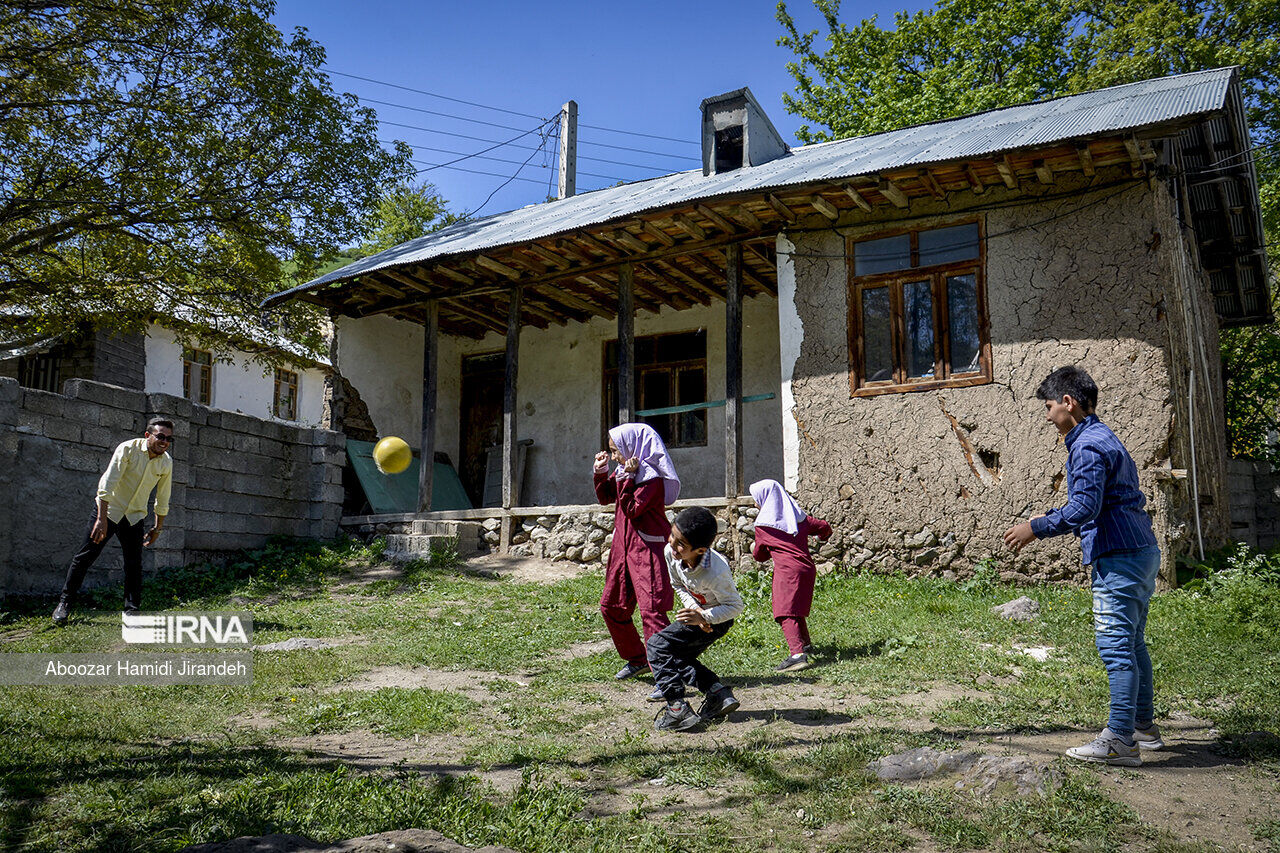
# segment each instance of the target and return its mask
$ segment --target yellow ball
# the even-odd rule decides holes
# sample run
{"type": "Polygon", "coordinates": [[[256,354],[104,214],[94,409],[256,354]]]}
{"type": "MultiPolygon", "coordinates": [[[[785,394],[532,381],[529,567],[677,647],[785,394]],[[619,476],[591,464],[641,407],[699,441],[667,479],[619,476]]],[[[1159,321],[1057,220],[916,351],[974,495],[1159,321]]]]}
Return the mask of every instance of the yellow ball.
{"type": "Polygon", "coordinates": [[[378,441],[373,450],[372,454],[376,465],[383,474],[397,474],[407,469],[412,461],[412,451],[408,445],[403,439],[393,436],[387,436],[378,441]]]}

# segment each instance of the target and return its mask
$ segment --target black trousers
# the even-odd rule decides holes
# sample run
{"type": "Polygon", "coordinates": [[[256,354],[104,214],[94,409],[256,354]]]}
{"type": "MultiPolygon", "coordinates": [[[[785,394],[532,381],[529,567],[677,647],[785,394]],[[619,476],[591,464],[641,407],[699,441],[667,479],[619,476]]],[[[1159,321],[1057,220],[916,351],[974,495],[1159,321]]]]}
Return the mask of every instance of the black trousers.
{"type": "Polygon", "coordinates": [[[704,693],[719,681],[718,676],[697,659],[713,642],[726,634],[734,620],[730,620],[712,626],[711,631],[705,631],[700,627],[674,622],[649,638],[647,645],[647,655],[656,684],[669,703],[685,698],[685,684],[691,683],[704,693]]]}
{"type": "Polygon", "coordinates": [[[142,585],[142,551],[146,518],[141,519],[135,524],[130,524],[124,516],[119,523],[107,520],[107,534],[99,544],[92,540],[92,530],[97,518],[97,509],[95,505],[83,543],[70,562],[61,596],[70,603],[80,588],[87,573],[113,535],[118,539],[123,555],[125,580],[124,587],[124,611],[134,612],[139,611],[142,585]]]}

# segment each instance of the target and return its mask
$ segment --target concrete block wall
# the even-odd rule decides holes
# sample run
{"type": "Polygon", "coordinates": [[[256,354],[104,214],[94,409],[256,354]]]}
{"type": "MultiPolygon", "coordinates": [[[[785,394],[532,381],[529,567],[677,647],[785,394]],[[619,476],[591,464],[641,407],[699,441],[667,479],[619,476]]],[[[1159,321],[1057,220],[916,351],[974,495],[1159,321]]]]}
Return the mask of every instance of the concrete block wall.
{"type": "MultiPolygon", "coordinates": [[[[327,539],[336,535],[341,514],[345,437],[326,430],[302,428],[197,406],[184,399],[78,379],[67,382],[61,395],[21,388],[14,379],[0,378],[0,594],[55,594],[61,587],[67,562],[82,541],[92,515],[97,482],[118,443],[141,435],[150,417],[165,416],[175,423],[174,469],[170,514],[156,546],[144,553],[144,571],[148,576],[167,568],[213,559],[235,550],[260,546],[272,535],[327,539]]],[[[119,548],[111,544],[85,580],[88,587],[122,580],[119,548]]]]}
{"type": "Polygon", "coordinates": [[[1280,473],[1267,462],[1233,458],[1229,463],[1229,478],[1232,539],[1265,550],[1280,546],[1280,473]]]}

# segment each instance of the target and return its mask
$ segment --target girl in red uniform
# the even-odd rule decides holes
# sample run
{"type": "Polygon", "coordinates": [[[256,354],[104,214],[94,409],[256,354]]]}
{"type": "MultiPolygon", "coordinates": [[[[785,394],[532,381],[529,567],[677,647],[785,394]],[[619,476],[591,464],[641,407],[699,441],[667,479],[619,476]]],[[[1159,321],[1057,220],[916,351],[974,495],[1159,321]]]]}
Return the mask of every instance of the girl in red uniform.
{"type": "Polygon", "coordinates": [[[752,555],[757,562],[773,559],[772,607],[775,621],[779,623],[791,653],[778,667],[776,671],[796,671],[805,669],[812,665],[809,656],[811,643],[806,620],[810,612],[816,575],[816,567],[809,553],[808,536],[817,536],[823,542],[832,535],[832,528],[826,521],[807,515],[776,480],[762,480],[751,485],[750,493],[760,511],[755,521],[755,537],[752,555]]]}
{"type": "Polygon", "coordinates": [[[595,456],[594,483],[597,499],[603,504],[615,503],[615,525],[600,608],[617,651],[626,664],[614,676],[621,681],[649,669],[645,641],[670,623],[666,613],[673,607],[673,592],[663,553],[671,529],[664,508],[679,496],[680,482],[665,446],[656,431],[647,424],[627,423],[609,430],[609,450],[595,456]],[[638,604],[640,610],[645,642],[641,640],[632,620],[638,604]],[[610,457],[619,464],[611,476],[608,469],[610,457]]]}

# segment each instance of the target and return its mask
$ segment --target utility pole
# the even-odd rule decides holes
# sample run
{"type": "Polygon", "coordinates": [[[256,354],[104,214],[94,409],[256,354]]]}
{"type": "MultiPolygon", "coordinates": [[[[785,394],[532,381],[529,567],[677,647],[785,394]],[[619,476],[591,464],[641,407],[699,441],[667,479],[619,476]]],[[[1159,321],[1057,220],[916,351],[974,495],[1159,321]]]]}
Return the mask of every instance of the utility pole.
{"type": "Polygon", "coordinates": [[[578,105],[571,99],[562,106],[560,131],[558,199],[563,199],[576,194],[576,176],[578,105]]]}

